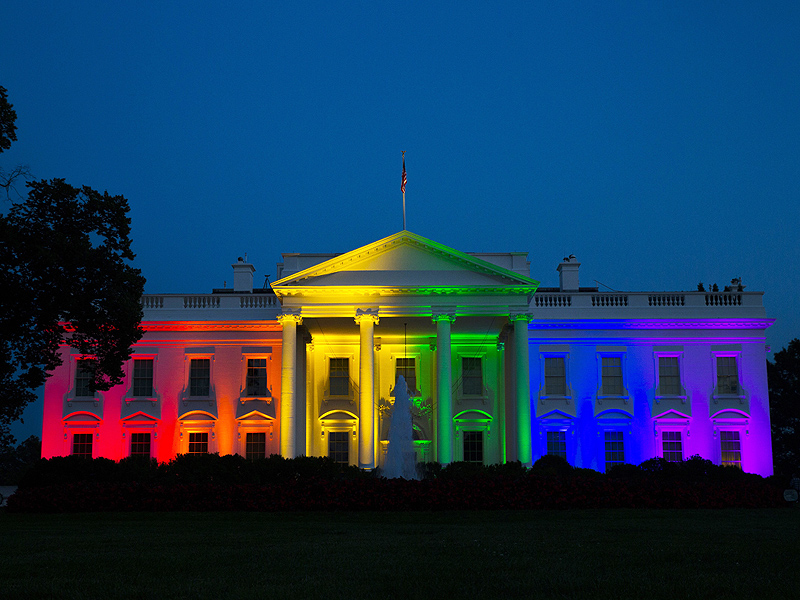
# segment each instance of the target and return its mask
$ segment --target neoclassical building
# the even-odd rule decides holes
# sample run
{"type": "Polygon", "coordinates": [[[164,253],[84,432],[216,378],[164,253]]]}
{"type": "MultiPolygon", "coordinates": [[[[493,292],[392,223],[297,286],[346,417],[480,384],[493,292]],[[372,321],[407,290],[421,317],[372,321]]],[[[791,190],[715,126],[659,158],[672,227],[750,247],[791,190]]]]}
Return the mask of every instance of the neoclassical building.
{"type": "Polygon", "coordinates": [[[527,253],[466,254],[405,230],[342,255],[284,254],[271,289],[253,289],[254,266],[241,259],[233,265],[233,287],[196,295],[160,294],[143,296],[145,337],[133,348],[125,383],[106,392],[91,393],[80,364],[85,358],[64,345],[63,362],[45,386],[43,457],[72,454],[118,459],[137,453],[167,461],[179,453],[219,452],[250,457],[316,455],[368,469],[384,464],[397,375],[403,374],[412,400],[413,443],[417,461],[495,463],[516,460],[529,464],[545,454],[561,454],[573,465],[603,470],[619,462],[637,463],[657,455],[676,461],[696,455],[765,475],[772,472],[765,338],[767,320],[760,292],[745,291],[739,284],[720,292],[604,292],[579,285],[579,263],[571,256],[558,265],[559,288],[543,288],[531,277],[527,253]]]}

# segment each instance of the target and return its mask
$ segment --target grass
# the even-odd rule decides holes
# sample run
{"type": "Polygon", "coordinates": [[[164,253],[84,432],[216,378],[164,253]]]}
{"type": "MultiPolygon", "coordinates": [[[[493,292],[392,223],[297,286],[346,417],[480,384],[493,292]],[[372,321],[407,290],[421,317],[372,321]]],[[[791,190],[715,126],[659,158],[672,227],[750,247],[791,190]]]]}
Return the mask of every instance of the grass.
{"type": "Polygon", "coordinates": [[[732,510],[613,510],[502,512],[388,513],[97,513],[42,515],[0,513],[0,587],[5,598],[412,598],[418,599],[460,596],[482,598],[534,597],[549,598],[750,598],[795,597],[800,579],[798,568],[800,510],[788,509],[732,510]]]}

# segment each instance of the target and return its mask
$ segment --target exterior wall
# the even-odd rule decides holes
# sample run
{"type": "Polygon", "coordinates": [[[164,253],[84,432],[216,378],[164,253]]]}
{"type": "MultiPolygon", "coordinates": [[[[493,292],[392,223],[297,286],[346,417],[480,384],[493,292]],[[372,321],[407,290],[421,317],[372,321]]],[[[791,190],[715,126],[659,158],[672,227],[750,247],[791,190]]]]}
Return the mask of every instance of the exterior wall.
{"type": "Polygon", "coordinates": [[[166,330],[158,324],[143,322],[147,333],[133,349],[132,357],[125,365],[126,377],[122,384],[88,399],[76,398],[74,392],[75,373],[78,355],[66,347],[61,350],[63,363],[46,382],[42,456],[48,457],[71,454],[73,433],[93,433],[93,456],[118,460],[129,455],[131,433],[151,432],[151,456],[163,462],[188,451],[188,435],[192,432],[209,432],[209,451],[223,454],[244,453],[243,432],[267,431],[267,451],[277,453],[279,449],[281,335],[277,323],[262,323],[248,331],[231,331],[219,324],[216,331],[208,331],[214,323],[205,323],[204,328],[190,327],[181,331],[182,324],[172,324],[166,330]],[[269,398],[256,401],[246,399],[243,388],[248,357],[266,357],[269,398]],[[133,360],[146,357],[154,360],[153,397],[145,399],[131,397],[133,360]],[[189,397],[189,366],[192,358],[209,358],[211,369],[211,393],[207,398],[189,397]]]}
{"type": "MultiPolygon", "coordinates": [[[[435,460],[442,455],[440,432],[450,432],[453,460],[462,460],[464,432],[482,432],[485,464],[514,460],[533,461],[547,453],[547,432],[564,432],[567,459],[575,466],[605,470],[605,432],[622,432],[625,462],[637,463],[663,453],[663,432],[680,432],[684,459],[696,454],[720,463],[720,436],[727,431],[739,433],[743,470],[769,476],[772,466],[764,329],[769,326],[759,293],[701,293],[689,292],[610,294],[578,292],[536,293],[530,303],[535,319],[528,327],[529,363],[518,365],[508,316],[495,317],[509,301],[498,295],[485,298],[486,321],[457,316],[452,326],[450,350],[452,409],[448,415],[438,409],[436,325],[430,321],[431,303],[454,301],[444,294],[421,300],[397,295],[384,301],[390,308],[373,331],[374,464],[382,465],[387,444],[397,357],[414,357],[419,395],[414,401],[415,449],[418,460],[435,460]],[[520,456],[517,446],[517,373],[527,371],[529,384],[531,456],[520,456]],[[567,393],[561,397],[546,394],[543,365],[546,357],[563,357],[566,367],[567,393]],[[681,393],[670,397],[659,393],[659,355],[679,358],[681,393]],[[603,355],[621,358],[624,393],[612,397],[601,392],[603,355]],[[727,395],[717,391],[717,360],[719,356],[735,358],[741,392],[727,395]],[[481,358],[483,392],[474,396],[463,393],[462,358],[481,358]],[[416,333],[404,340],[401,307],[415,301],[416,333]]],[[[68,348],[61,349],[64,362],[45,383],[43,457],[70,454],[73,434],[92,434],[93,455],[119,460],[129,454],[132,433],[152,432],[152,456],[163,462],[188,451],[188,435],[208,431],[210,452],[245,454],[246,433],[267,433],[267,454],[280,452],[282,333],[277,317],[282,308],[273,294],[224,293],[194,296],[160,295],[144,297],[146,335],[132,353],[154,360],[154,395],[145,399],[131,397],[132,359],[123,384],[88,400],[74,397],[77,356],[68,348]],[[244,392],[248,357],[266,359],[269,393],[265,398],[249,399],[244,392]],[[188,393],[190,360],[201,357],[211,359],[211,396],[193,399],[188,393]]],[[[329,433],[348,432],[350,464],[359,464],[359,440],[360,337],[347,298],[336,311],[337,327],[329,317],[316,316],[316,327],[299,327],[297,348],[296,433],[298,453],[327,456],[329,433]],[[346,396],[330,396],[329,358],[348,358],[351,388],[346,396]]],[[[296,297],[291,308],[302,308],[303,297],[296,297]]]]}
{"type": "Polygon", "coordinates": [[[546,431],[564,429],[567,433],[567,459],[576,466],[605,470],[604,430],[624,432],[625,460],[634,464],[662,455],[662,431],[681,431],[684,460],[696,454],[720,464],[720,431],[740,431],[742,469],[768,476],[772,471],[772,460],[764,338],[749,332],[706,330],[654,330],[646,333],[623,331],[571,331],[557,335],[551,330],[536,329],[536,322],[531,329],[531,378],[534,450],[534,460],[546,453],[546,431]],[[543,358],[549,355],[562,355],[567,359],[568,399],[548,398],[543,392],[543,358]],[[603,398],[599,391],[601,384],[600,358],[604,355],[618,355],[622,357],[625,398],[603,398]],[[658,356],[678,356],[684,397],[659,397],[658,392],[658,356]],[[736,356],[742,397],[716,395],[716,358],[719,354],[736,356]]]}

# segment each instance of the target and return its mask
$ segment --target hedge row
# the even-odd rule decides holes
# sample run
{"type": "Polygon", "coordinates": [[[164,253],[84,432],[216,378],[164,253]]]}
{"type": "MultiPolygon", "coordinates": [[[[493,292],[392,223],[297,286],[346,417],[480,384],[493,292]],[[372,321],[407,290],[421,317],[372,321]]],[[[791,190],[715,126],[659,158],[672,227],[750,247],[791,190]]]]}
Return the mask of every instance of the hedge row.
{"type": "Polygon", "coordinates": [[[523,477],[498,476],[493,478],[412,480],[394,479],[333,479],[310,478],[267,485],[259,484],[182,483],[168,485],[151,482],[140,483],[80,482],[18,490],[8,501],[8,510],[14,512],[159,511],[279,511],[304,510],[391,511],[568,509],[573,508],[716,508],[740,507],[753,508],[784,506],[781,490],[766,482],[743,481],[722,483],[619,479],[578,476],[568,477],[529,474],[523,477]]]}
{"type": "Polygon", "coordinates": [[[86,460],[75,457],[60,457],[40,461],[26,476],[17,492],[8,500],[8,511],[33,512],[223,510],[452,510],[568,508],[703,508],[784,506],[781,483],[728,467],[720,467],[696,456],[679,464],[654,459],[637,466],[621,464],[605,475],[589,469],[575,469],[558,457],[545,456],[528,469],[519,463],[485,466],[463,463],[419,465],[420,480],[384,479],[379,472],[367,473],[353,467],[342,467],[325,458],[309,457],[286,459],[276,455],[259,461],[249,461],[237,456],[180,456],[168,463],[126,459],[118,463],[105,459],[86,460]]]}

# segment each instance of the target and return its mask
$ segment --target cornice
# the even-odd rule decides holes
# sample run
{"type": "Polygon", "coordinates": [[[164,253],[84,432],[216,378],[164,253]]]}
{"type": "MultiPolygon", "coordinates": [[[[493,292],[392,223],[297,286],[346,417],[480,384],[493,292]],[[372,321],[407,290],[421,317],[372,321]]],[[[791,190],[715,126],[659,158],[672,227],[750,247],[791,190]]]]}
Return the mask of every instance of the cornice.
{"type": "Polygon", "coordinates": [[[277,320],[275,321],[144,321],[140,324],[146,332],[155,331],[222,331],[226,330],[239,331],[275,331],[279,332],[283,329],[277,320]]]}
{"type": "Polygon", "coordinates": [[[766,329],[774,323],[775,319],[741,319],[632,319],[628,320],[616,319],[576,319],[548,320],[536,319],[532,320],[529,327],[533,329],[638,329],[646,330],[661,329],[766,329]]]}
{"type": "Polygon", "coordinates": [[[277,296],[284,297],[308,297],[319,296],[330,297],[334,296],[369,297],[404,296],[412,295],[417,296],[478,295],[524,295],[533,294],[536,290],[537,286],[514,286],[510,285],[449,287],[441,286],[347,286],[314,286],[283,288],[275,291],[277,296]]]}
{"type": "Polygon", "coordinates": [[[348,265],[355,264],[369,257],[381,254],[395,247],[407,245],[423,249],[427,252],[447,259],[452,262],[466,266],[471,270],[488,274],[513,282],[525,282],[524,287],[532,289],[531,293],[538,288],[539,282],[530,278],[448,247],[405,230],[385,238],[338,256],[272,283],[272,290],[279,296],[288,292],[286,286],[292,283],[345,270],[348,265]]]}

